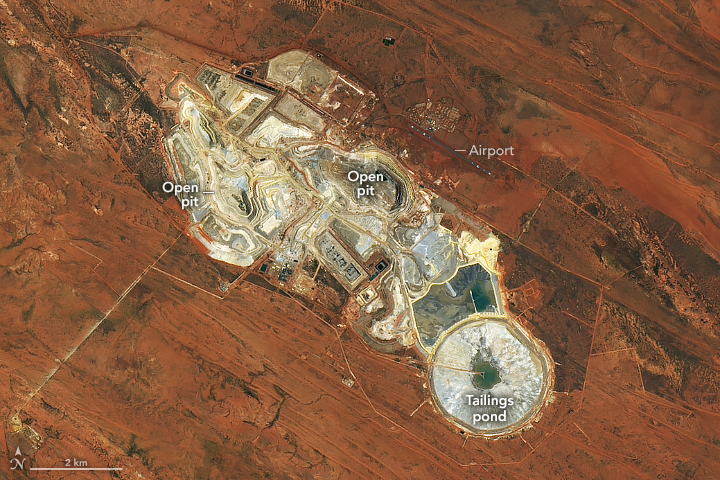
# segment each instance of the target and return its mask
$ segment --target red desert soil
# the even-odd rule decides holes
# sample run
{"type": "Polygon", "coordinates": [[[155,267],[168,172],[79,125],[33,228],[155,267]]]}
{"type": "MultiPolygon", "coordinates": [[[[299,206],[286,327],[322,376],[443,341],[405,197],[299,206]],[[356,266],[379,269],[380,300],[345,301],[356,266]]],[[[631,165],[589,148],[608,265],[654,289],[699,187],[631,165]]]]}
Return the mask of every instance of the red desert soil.
{"type": "MultiPolygon", "coordinates": [[[[33,466],[62,466],[66,458],[123,468],[115,478],[199,479],[292,478],[716,478],[720,467],[720,187],[720,11],[711,0],[663,0],[559,2],[549,0],[349,2],[41,1],[0,0],[0,319],[0,405],[8,460],[19,445],[33,466]],[[502,239],[501,265],[507,305],[549,348],[556,363],[555,398],[534,427],[513,438],[494,441],[470,438],[443,420],[428,401],[425,364],[410,353],[382,354],[371,349],[335,314],[267,285],[256,273],[209,261],[184,235],[187,219],[160,187],[167,174],[158,141],[174,122],[174,112],[165,108],[164,87],[178,72],[192,74],[204,61],[229,69],[294,48],[310,48],[376,91],[379,100],[365,123],[352,133],[354,141],[371,140],[399,155],[424,187],[453,202],[450,214],[488,224],[502,239]],[[429,141],[409,119],[414,105],[449,101],[461,114],[454,131],[437,130],[429,141]],[[493,175],[485,175],[451,151],[473,145],[515,147],[516,156],[475,160],[493,175]],[[387,48],[381,41],[388,35],[397,41],[387,48]]],[[[70,476],[32,472],[29,478],[109,478],[106,471],[70,476]]],[[[24,478],[2,460],[0,478],[24,478]]]]}

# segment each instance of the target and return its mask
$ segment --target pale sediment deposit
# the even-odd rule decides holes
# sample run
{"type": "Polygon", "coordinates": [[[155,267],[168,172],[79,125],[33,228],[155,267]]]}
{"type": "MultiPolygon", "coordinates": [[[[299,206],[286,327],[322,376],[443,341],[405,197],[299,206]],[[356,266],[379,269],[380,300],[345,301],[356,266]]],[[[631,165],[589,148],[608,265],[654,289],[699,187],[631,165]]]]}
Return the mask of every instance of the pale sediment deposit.
{"type": "Polygon", "coordinates": [[[439,407],[450,421],[463,427],[472,433],[490,436],[500,436],[510,434],[527,426],[535,417],[548,398],[552,384],[552,373],[551,360],[542,345],[512,319],[490,319],[477,316],[470,318],[459,327],[449,332],[439,343],[431,362],[430,381],[433,396],[439,407]]]}

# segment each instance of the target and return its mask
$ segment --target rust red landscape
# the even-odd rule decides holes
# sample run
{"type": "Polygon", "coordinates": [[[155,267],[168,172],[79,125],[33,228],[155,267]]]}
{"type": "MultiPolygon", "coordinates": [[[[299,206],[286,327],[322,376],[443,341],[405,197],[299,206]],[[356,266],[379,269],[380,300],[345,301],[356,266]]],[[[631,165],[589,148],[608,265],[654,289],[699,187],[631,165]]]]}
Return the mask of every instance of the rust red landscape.
{"type": "Polygon", "coordinates": [[[0,0],[0,292],[1,304],[0,395],[6,460],[0,460],[0,478],[150,478],[155,479],[338,478],[717,478],[720,460],[720,10],[710,0],[470,1],[170,1],[0,0]],[[546,346],[555,363],[553,399],[530,429],[501,440],[473,437],[442,417],[428,391],[428,363],[413,349],[375,347],[346,321],[351,312],[334,308],[330,286],[311,300],[266,281],[257,262],[247,269],[211,260],[187,233],[188,215],[162,185],[171,175],[161,141],[177,121],[165,89],[178,73],[192,74],[207,63],[232,72],[294,49],[308,50],[378,96],[342,141],[358,145],[369,141],[396,156],[422,187],[442,198],[450,231],[462,224],[490,229],[501,241],[499,260],[506,309],[546,346]],[[69,459],[123,470],[64,473],[11,470],[18,447],[31,466],[61,466],[69,459]],[[514,147],[514,155],[489,158],[457,155],[475,145],[514,147]]]}

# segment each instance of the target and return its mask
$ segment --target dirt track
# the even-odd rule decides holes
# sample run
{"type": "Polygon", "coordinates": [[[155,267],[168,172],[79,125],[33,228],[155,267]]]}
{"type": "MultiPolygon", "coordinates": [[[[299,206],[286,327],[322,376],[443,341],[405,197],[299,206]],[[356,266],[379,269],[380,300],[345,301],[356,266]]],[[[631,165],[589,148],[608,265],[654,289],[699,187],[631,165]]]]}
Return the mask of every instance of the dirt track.
{"type": "Polygon", "coordinates": [[[28,452],[27,435],[13,433],[10,420],[14,414],[45,439],[32,464],[55,465],[69,457],[124,467],[124,478],[252,478],[264,476],[298,478],[605,478],[712,478],[720,466],[720,363],[718,334],[720,225],[718,18],[708,4],[597,1],[583,7],[525,0],[516,3],[406,2],[394,8],[370,2],[302,13],[282,3],[135,2],[121,7],[109,2],[6,2],[0,14],[0,163],[2,170],[0,201],[0,301],[3,306],[0,397],[7,453],[19,444],[28,452]],[[157,139],[172,121],[162,109],[164,84],[178,71],[190,73],[204,61],[226,65],[260,59],[300,45],[320,51],[377,91],[381,100],[360,133],[395,152],[408,148],[407,165],[422,182],[501,234],[504,251],[501,258],[510,309],[549,347],[556,362],[556,399],[534,428],[513,439],[491,442],[465,438],[426,404],[424,366],[409,356],[383,355],[368,349],[353,333],[317,316],[289,296],[243,280],[225,293],[220,290],[245,272],[209,261],[182,235],[186,219],[158,188],[166,177],[157,139]],[[456,149],[475,143],[516,146],[516,157],[483,163],[494,175],[481,177],[471,166],[406,129],[405,110],[428,99],[451,98],[462,115],[455,133],[436,132],[439,140],[456,149]],[[397,38],[393,48],[380,43],[387,34],[397,38]],[[355,378],[351,389],[341,379],[355,378]]]}

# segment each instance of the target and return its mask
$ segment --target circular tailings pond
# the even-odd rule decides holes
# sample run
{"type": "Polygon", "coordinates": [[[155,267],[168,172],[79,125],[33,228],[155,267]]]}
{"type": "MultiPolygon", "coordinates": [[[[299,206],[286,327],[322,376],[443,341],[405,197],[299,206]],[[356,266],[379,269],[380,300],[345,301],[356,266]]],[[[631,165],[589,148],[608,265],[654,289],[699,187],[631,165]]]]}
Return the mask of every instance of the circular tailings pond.
{"type": "Polygon", "coordinates": [[[477,315],[473,315],[441,337],[431,360],[430,383],[433,399],[448,420],[472,434],[493,437],[509,435],[527,426],[538,417],[541,409],[547,402],[553,383],[552,361],[545,346],[514,320],[510,318],[487,318],[477,315]]]}

